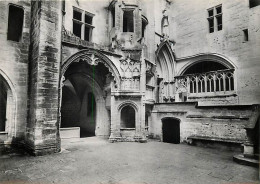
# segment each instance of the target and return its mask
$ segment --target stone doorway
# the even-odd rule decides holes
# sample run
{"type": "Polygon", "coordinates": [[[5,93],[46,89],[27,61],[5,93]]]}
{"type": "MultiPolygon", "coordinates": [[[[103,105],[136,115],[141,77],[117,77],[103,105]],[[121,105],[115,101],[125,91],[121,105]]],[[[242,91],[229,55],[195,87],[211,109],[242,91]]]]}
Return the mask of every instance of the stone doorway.
{"type": "Polygon", "coordinates": [[[163,142],[170,143],[179,144],[180,142],[180,121],[178,119],[172,118],[166,118],[162,119],[162,134],[163,142]]]}
{"type": "Polygon", "coordinates": [[[66,138],[100,136],[108,138],[110,134],[110,105],[106,103],[108,97],[110,99],[111,87],[110,89],[111,75],[108,70],[101,62],[96,65],[91,65],[84,61],[80,61],[77,63],[72,63],[66,71],[64,75],[65,79],[63,82],[62,92],[61,115],[61,138],[66,138]]]}

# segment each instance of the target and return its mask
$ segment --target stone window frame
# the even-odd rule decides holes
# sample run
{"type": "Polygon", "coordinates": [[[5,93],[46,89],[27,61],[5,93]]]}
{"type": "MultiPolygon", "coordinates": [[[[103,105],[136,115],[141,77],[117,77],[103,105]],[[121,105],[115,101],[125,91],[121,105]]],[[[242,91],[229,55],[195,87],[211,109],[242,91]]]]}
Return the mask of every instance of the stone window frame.
{"type": "Polygon", "coordinates": [[[135,25],[136,23],[135,16],[135,12],[136,8],[134,7],[124,7],[126,8],[122,8],[122,32],[125,33],[133,33],[137,32],[135,31],[136,27],[135,25]],[[124,32],[124,12],[126,12],[127,11],[132,11],[133,13],[133,31],[131,32],[132,31],[128,31],[124,32]]]}
{"type": "Polygon", "coordinates": [[[10,3],[8,4],[7,19],[7,23],[6,34],[6,38],[8,41],[20,43],[21,42],[23,42],[23,31],[25,20],[25,8],[23,6],[12,3],[10,3]],[[12,40],[8,39],[8,33],[9,25],[8,27],[9,20],[9,16],[10,6],[14,6],[23,10],[23,20],[22,25],[21,36],[19,40],[19,41],[12,40]]]}
{"type": "MultiPolygon", "coordinates": [[[[81,25],[81,37],[79,37],[83,40],[85,40],[91,42],[92,42],[92,36],[93,28],[94,30],[95,26],[93,26],[93,19],[95,15],[95,14],[83,10],[73,6],[73,14],[75,10],[76,12],[81,13],[81,20],[74,19],[74,17],[72,17],[72,23],[76,23],[81,25]],[[85,36],[86,27],[89,28],[89,39],[90,40],[86,40],[85,36]],[[92,18],[92,22],[90,25],[88,22],[87,24],[85,19],[86,15],[92,18]]],[[[72,24],[72,31],[74,34],[73,26],[72,24]]]]}
{"type": "Polygon", "coordinates": [[[208,23],[208,27],[209,25],[208,29],[209,33],[213,33],[214,32],[223,30],[223,11],[222,4],[215,6],[211,8],[207,9],[207,13],[208,17],[207,16],[208,23]]]}

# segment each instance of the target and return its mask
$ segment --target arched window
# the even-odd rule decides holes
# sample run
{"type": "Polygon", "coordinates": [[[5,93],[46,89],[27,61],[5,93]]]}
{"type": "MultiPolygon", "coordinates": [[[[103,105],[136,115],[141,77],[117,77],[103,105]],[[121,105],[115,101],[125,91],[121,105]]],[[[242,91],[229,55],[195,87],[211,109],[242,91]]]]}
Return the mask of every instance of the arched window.
{"type": "Polygon", "coordinates": [[[195,93],[212,93],[219,92],[234,91],[234,69],[230,69],[226,66],[220,63],[212,61],[201,61],[189,67],[183,74],[185,76],[185,80],[187,81],[189,92],[194,94],[195,93]]]}
{"type": "Polygon", "coordinates": [[[5,131],[6,116],[7,100],[7,90],[5,85],[4,84],[4,80],[3,82],[0,78],[0,132],[3,131],[5,131]]]}
{"type": "Polygon", "coordinates": [[[132,107],[128,105],[128,106],[123,107],[121,111],[121,128],[135,128],[135,109],[132,107]]]}

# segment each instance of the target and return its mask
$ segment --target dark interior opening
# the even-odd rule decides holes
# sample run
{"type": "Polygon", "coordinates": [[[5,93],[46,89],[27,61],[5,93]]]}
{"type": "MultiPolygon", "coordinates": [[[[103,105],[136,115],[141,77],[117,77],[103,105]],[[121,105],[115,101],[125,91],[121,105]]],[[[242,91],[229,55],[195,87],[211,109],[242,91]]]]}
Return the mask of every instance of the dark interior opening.
{"type": "Polygon", "coordinates": [[[10,5],[9,8],[8,26],[8,28],[7,39],[10,40],[18,42],[21,40],[22,34],[23,25],[24,11],[22,8],[16,6],[10,5]]]}
{"type": "Polygon", "coordinates": [[[209,33],[215,32],[214,31],[214,16],[213,18],[209,18],[208,20],[209,24],[209,33]]]}
{"type": "Polygon", "coordinates": [[[256,6],[260,5],[260,0],[249,0],[249,7],[252,8],[256,6]]]}
{"type": "Polygon", "coordinates": [[[78,37],[81,38],[81,26],[82,24],[75,22],[73,22],[73,34],[78,37]]]}
{"type": "Polygon", "coordinates": [[[93,17],[86,14],[85,15],[85,23],[92,25],[92,21],[93,17]]]}
{"type": "Polygon", "coordinates": [[[254,131],[254,154],[258,155],[259,156],[260,147],[259,142],[260,144],[259,139],[260,139],[259,132],[259,126],[260,118],[259,118],[255,126],[254,131]]]}
{"type": "Polygon", "coordinates": [[[104,86],[106,78],[105,76],[109,73],[108,69],[101,62],[96,66],[89,65],[85,62],[81,61],[80,62],[71,64],[67,70],[64,75],[66,79],[64,82],[64,85],[62,89],[62,95],[61,118],[61,128],[76,127],[80,127],[80,137],[86,137],[95,136],[96,128],[97,106],[96,100],[98,97],[95,91],[95,86],[94,79],[100,86],[104,86]]]}
{"type": "Polygon", "coordinates": [[[125,106],[121,111],[121,128],[135,128],[135,111],[133,107],[129,106],[125,106]]]}
{"type": "Polygon", "coordinates": [[[134,23],[133,10],[125,10],[123,16],[123,32],[134,32],[134,23]]]}
{"type": "Polygon", "coordinates": [[[4,82],[1,78],[1,75],[0,78],[0,132],[3,131],[5,131],[6,118],[6,114],[7,100],[7,90],[5,84],[4,86],[4,82]]]}
{"type": "Polygon", "coordinates": [[[75,19],[81,21],[82,19],[82,13],[74,10],[73,13],[73,19],[75,19]]]}
{"type": "Polygon", "coordinates": [[[185,71],[184,75],[190,74],[203,73],[213,71],[228,69],[227,67],[217,62],[209,61],[204,61],[200,62],[196,64],[195,64],[189,68],[185,71]]]}
{"type": "Polygon", "coordinates": [[[176,119],[172,118],[166,118],[162,120],[162,128],[163,138],[163,142],[170,143],[179,144],[180,142],[180,121],[176,119]]]}
{"type": "Polygon", "coordinates": [[[246,30],[243,30],[244,36],[244,41],[248,41],[249,40],[248,33],[248,29],[244,29],[246,30]]]}
{"type": "Polygon", "coordinates": [[[217,23],[218,31],[222,30],[222,15],[216,17],[217,19],[217,23]]]}
{"type": "Polygon", "coordinates": [[[111,11],[112,17],[112,27],[115,27],[115,7],[112,7],[111,11]]]}
{"type": "Polygon", "coordinates": [[[85,26],[85,39],[86,41],[90,41],[90,39],[91,29],[87,26],[85,26]]]}
{"type": "Polygon", "coordinates": [[[147,23],[143,18],[142,21],[142,37],[145,37],[145,32],[147,24],[147,23]]]}

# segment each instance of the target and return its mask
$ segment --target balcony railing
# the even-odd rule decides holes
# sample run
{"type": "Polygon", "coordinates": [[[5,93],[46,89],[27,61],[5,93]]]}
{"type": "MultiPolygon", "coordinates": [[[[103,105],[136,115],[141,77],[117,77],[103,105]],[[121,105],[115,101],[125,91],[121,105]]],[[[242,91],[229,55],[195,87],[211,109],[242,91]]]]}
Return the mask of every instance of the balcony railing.
{"type": "Polygon", "coordinates": [[[234,77],[234,69],[227,69],[225,70],[221,70],[203,73],[195,74],[190,74],[182,76],[177,76],[175,77],[176,81],[176,92],[179,93],[183,92],[187,92],[187,96],[211,95],[226,94],[235,90],[234,77]]]}

